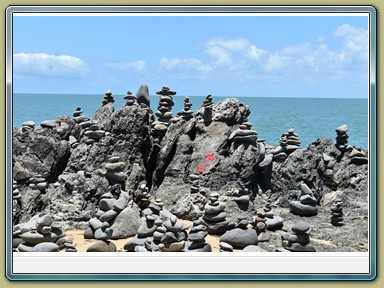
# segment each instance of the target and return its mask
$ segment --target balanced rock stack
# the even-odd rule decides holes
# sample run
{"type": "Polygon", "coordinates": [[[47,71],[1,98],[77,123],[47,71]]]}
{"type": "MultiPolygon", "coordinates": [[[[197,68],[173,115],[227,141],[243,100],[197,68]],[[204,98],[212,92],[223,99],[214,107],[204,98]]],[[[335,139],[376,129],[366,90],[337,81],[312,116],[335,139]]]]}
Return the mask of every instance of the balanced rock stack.
{"type": "Polygon", "coordinates": [[[192,118],[193,118],[193,111],[191,109],[192,103],[190,101],[189,97],[186,96],[184,100],[184,108],[181,112],[177,113],[184,119],[188,121],[189,120],[192,118]]]}
{"type": "Polygon", "coordinates": [[[35,122],[33,121],[26,121],[22,123],[22,127],[21,128],[22,132],[26,132],[34,130],[35,126],[35,122]]]}
{"type": "Polygon", "coordinates": [[[238,222],[235,228],[231,230],[225,232],[220,238],[220,242],[224,242],[229,244],[234,248],[242,249],[249,245],[257,245],[258,241],[258,236],[256,230],[252,228],[248,227],[249,222],[247,219],[239,217],[238,222]]]}
{"type": "Polygon", "coordinates": [[[291,201],[290,204],[290,209],[292,213],[302,216],[311,216],[316,215],[318,211],[317,202],[317,201],[312,192],[310,188],[304,183],[302,183],[301,186],[301,195],[299,199],[299,201],[291,201]]]}
{"type": "Polygon", "coordinates": [[[126,106],[130,106],[134,105],[136,100],[137,100],[137,97],[134,95],[133,95],[131,91],[128,91],[126,96],[124,96],[124,99],[127,100],[126,105],[126,106]]]}
{"type": "Polygon", "coordinates": [[[212,235],[220,235],[233,228],[234,228],[234,224],[230,223],[230,221],[226,218],[227,214],[224,210],[226,206],[223,202],[219,202],[218,197],[219,199],[219,194],[215,192],[209,196],[209,202],[205,205],[204,210],[204,214],[202,218],[200,218],[201,223],[207,227],[207,232],[212,235]]]}
{"type": "Polygon", "coordinates": [[[324,168],[323,175],[329,179],[332,179],[334,174],[334,173],[333,169],[335,164],[336,164],[336,160],[332,157],[325,153],[322,154],[324,163],[324,168]]]}
{"type": "Polygon", "coordinates": [[[344,204],[340,201],[338,201],[333,203],[330,209],[332,214],[331,220],[331,224],[334,226],[340,226],[344,225],[343,220],[344,220],[343,215],[343,211],[342,204],[344,204]]]}
{"type": "Polygon", "coordinates": [[[139,184],[138,190],[139,191],[135,192],[135,198],[134,200],[140,208],[140,209],[144,210],[146,208],[150,205],[150,201],[149,190],[146,184],[141,184],[140,186],[139,184]]]}
{"type": "Polygon", "coordinates": [[[316,250],[313,245],[310,244],[310,238],[308,233],[307,232],[310,228],[309,224],[304,222],[302,222],[295,224],[292,228],[292,234],[288,235],[287,239],[283,239],[282,243],[283,247],[284,248],[292,252],[316,252],[316,250]]]}
{"type": "MultiPolygon", "coordinates": [[[[83,116],[83,112],[81,108],[82,107],[77,107],[73,114],[73,119],[76,123],[80,124],[84,122],[89,121],[89,118],[84,115],[83,116]]],[[[82,125],[79,125],[83,128],[87,128],[82,125]]]]}
{"type": "Polygon", "coordinates": [[[103,106],[109,103],[114,103],[114,100],[115,102],[113,95],[112,97],[112,92],[109,88],[105,93],[104,100],[103,99],[102,104],[103,106]]]}
{"type": "Polygon", "coordinates": [[[212,95],[208,95],[203,101],[203,105],[202,106],[204,109],[203,119],[204,123],[208,124],[212,122],[212,112],[213,106],[212,95]]]}
{"type": "Polygon", "coordinates": [[[347,133],[347,132],[349,128],[347,125],[342,125],[335,130],[337,134],[336,141],[336,146],[339,150],[344,151],[348,148],[347,145],[349,136],[347,133]]]}
{"type": "Polygon", "coordinates": [[[17,181],[13,181],[13,189],[12,193],[13,197],[13,200],[19,200],[23,197],[22,196],[20,193],[19,188],[18,190],[19,187],[17,183],[17,181]]]}
{"type": "Polygon", "coordinates": [[[112,237],[113,230],[108,222],[103,222],[96,218],[91,218],[89,221],[89,227],[85,230],[84,235],[84,239],[94,239],[99,240],[95,243],[87,248],[86,252],[116,252],[117,249],[114,243],[108,240],[112,237]]]}
{"type": "Polygon", "coordinates": [[[353,164],[358,165],[367,164],[368,162],[368,158],[366,154],[361,147],[353,147],[353,148],[349,156],[351,157],[351,159],[350,163],[353,164]]]}
{"type": "Polygon", "coordinates": [[[167,229],[160,241],[162,242],[158,245],[161,252],[182,252],[184,249],[187,237],[186,227],[184,225],[180,220],[178,220],[176,216],[172,215],[168,220],[164,221],[163,226],[167,229]]]}
{"type": "Polygon", "coordinates": [[[272,202],[268,201],[263,208],[264,212],[265,210],[266,222],[265,220],[266,225],[266,229],[272,231],[283,228],[284,220],[281,216],[275,214],[272,210],[271,203],[272,202]]]}
{"type": "Polygon", "coordinates": [[[14,235],[19,235],[23,242],[20,243],[17,248],[19,252],[59,252],[60,246],[65,247],[65,243],[67,243],[68,247],[73,250],[76,247],[70,245],[65,237],[65,233],[61,230],[62,226],[60,223],[54,223],[52,218],[49,214],[42,213],[37,217],[24,226],[20,225],[16,227],[16,231],[14,231],[14,235]]]}
{"type": "Polygon", "coordinates": [[[98,141],[105,136],[105,132],[103,129],[102,125],[97,123],[94,123],[89,126],[87,131],[83,134],[89,138],[86,142],[87,144],[91,144],[95,142],[96,141],[98,141]]]}
{"type": "Polygon", "coordinates": [[[301,142],[297,133],[295,133],[294,128],[289,128],[285,134],[287,139],[286,143],[287,145],[287,150],[288,154],[289,154],[296,150],[300,148],[301,142]]]}
{"type": "Polygon", "coordinates": [[[189,177],[191,188],[190,186],[191,192],[191,194],[198,193],[199,191],[200,186],[199,182],[200,180],[200,176],[195,174],[190,174],[189,177]]]}
{"type": "Polygon", "coordinates": [[[110,158],[109,158],[107,163],[105,165],[106,171],[107,169],[106,177],[110,184],[110,185],[117,184],[123,184],[126,175],[124,171],[125,167],[125,163],[124,162],[120,162],[120,157],[118,156],[114,156],[110,158]]]}
{"type": "Polygon", "coordinates": [[[155,114],[158,118],[158,121],[161,122],[165,123],[169,123],[171,118],[173,117],[171,112],[172,108],[174,105],[173,99],[171,95],[175,95],[177,93],[176,92],[169,89],[169,87],[165,86],[161,88],[163,89],[161,90],[156,92],[156,94],[160,95],[160,99],[159,103],[158,110],[155,114]]]}
{"type": "Polygon", "coordinates": [[[237,197],[233,199],[240,205],[242,204],[244,205],[248,205],[250,200],[250,192],[248,188],[246,186],[243,181],[239,180],[237,182],[238,186],[238,190],[237,188],[238,193],[237,197]]]}
{"type": "Polygon", "coordinates": [[[40,191],[45,189],[48,185],[45,178],[44,178],[39,175],[37,175],[37,176],[29,178],[29,187],[34,190],[40,190],[40,191]]]}
{"type": "Polygon", "coordinates": [[[251,130],[252,124],[249,122],[245,122],[239,125],[239,129],[236,130],[231,133],[228,139],[229,141],[233,141],[236,143],[241,143],[239,144],[245,143],[249,143],[256,144],[257,138],[257,131],[253,130],[251,130]]]}
{"type": "Polygon", "coordinates": [[[258,242],[262,242],[269,241],[270,237],[269,233],[267,232],[266,217],[266,212],[263,210],[265,209],[258,209],[256,213],[257,215],[252,218],[253,222],[253,224],[255,227],[256,231],[258,235],[258,242]]]}
{"type": "Polygon", "coordinates": [[[205,242],[205,237],[209,234],[206,230],[206,226],[203,225],[199,220],[195,220],[191,229],[189,232],[188,238],[189,242],[185,250],[187,252],[211,252],[212,248],[210,244],[205,242]]]}

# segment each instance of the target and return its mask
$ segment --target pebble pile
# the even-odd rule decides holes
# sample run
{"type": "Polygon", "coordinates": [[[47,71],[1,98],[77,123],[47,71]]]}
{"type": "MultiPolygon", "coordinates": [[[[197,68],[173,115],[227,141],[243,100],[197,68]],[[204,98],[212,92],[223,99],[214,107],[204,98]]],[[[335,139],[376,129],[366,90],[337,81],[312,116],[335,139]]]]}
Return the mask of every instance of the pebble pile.
{"type": "Polygon", "coordinates": [[[189,180],[191,187],[190,186],[191,192],[191,194],[198,193],[200,189],[200,183],[199,185],[200,177],[201,176],[194,174],[190,174],[189,176],[189,180]]]}
{"type": "Polygon", "coordinates": [[[267,218],[266,217],[266,211],[265,213],[264,209],[258,209],[256,213],[256,216],[253,217],[253,224],[255,228],[258,235],[258,242],[264,242],[269,241],[270,237],[269,233],[267,231],[267,227],[266,222],[267,218]]]}
{"type": "Polygon", "coordinates": [[[186,248],[186,252],[211,252],[212,248],[210,244],[205,242],[205,237],[209,234],[206,230],[206,226],[203,225],[199,220],[195,220],[191,229],[189,232],[188,238],[189,242],[186,248]]]}
{"type": "Polygon", "coordinates": [[[344,220],[343,215],[343,211],[342,204],[344,204],[340,201],[338,201],[333,203],[330,209],[332,214],[331,220],[331,224],[334,226],[340,226],[344,225],[343,220],[344,220]]]}
{"type": "Polygon", "coordinates": [[[57,252],[64,247],[69,252],[76,252],[76,248],[65,238],[65,234],[62,230],[62,226],[60,223],[54,222],[51,216],[44,213],[42,213],[24,225],[15,225],[13,234],[15,242],[20,242],[16,249],[20,252],[57,252]]]}
{"type": "Polygon", "coordinates": [[[266,225],[266,229],[272,231],[283,228],[284,223],[284,219],[278,215],[275,215],[275,214],[272,209],[272,206],[270,200],[264,205],[263,210],[265,211],[266,221],[265,220],[266,225]]]}
{"type": "Polygon", "coordinates": [[[158,118],[159,123],[160,122],[166,123],[168,124],[173,116],[171,111],[174,104],[173,99],[171,95],[175,95],[177,91],[173,91],[168,88],[170,87],[165,86],[161,88],[163,89],[161,90],[156,92],[156,94],[160,95],[160,99],[159,103],[158,110],[155,114],[158,118]]]}
{"type": "MultiPolygon", "coordinates": [[[[89,121],[89,118],[84,115],[83,116],[83,112],[81,108],[82,107],[77,107],[73,114],[73,120],[77,123],[81,125],[80,126],[83,128],[87,128],[83,126],[85,125],[83,124],[82,126],[81,123],[83,123],[89,121]]],[[[86,126],[88,123],[85,124],[86,126]]]]}
{"type": "Polygon", "coordinates": [[[309,187],[304,183],[302,183],[301,186],[301,195],[299,199],[299,201],[291,201],[290,204],[290,209],[292,213],[302,216],[311,216],[316,215],[318,211],[317,202],[316,198],[314,197],[313,193],[309,187]]]}
{"type": "Polygon", "coordinates": [[[105,132],[103,129],[102,125],[97,123],[92,123],[87,129],[87,131],[83,132],[85,133],[83,134],[89,138],[86,142],[86,144],[92,144],[96,141],[98,141],[105,136],[105,132]]]}
{"type": "Polygon", "coordinates": [[[186,227],[184,225],[180,220],[178,220],[176,216],[172,215],[168,220],[164,221],[163,225],[166,229],[166,230],[160,241],[162,242],[158,245],[161,252],[182,252],[184,249],[187,237],[186,227]]]}
{"type": "Polygon", "coordinates": [[[362,147],[353,147],[353,148],[349,156],[351,157],[351,159],[350,163],[353,164],[358,165],[367,164],[368,162],[368,158],[364,151],[360,148],[362,147]]]}
{"type": "Polygon", "coordinates": [[[13,189],[12,193],[13,197],[13,200],[20,200],[22,197],[18,188],[19,188],[18,185],[16,181],[13,181],[13,189]]]}
{"type": "Polygon", "coordinates": [[[227,214],[224,210],[226,206],[223,202],[219,202],[218,197],[219,199],[219,194],[215,192],[209,196],[209,202],[205,205],[204,210],[204,215],[201,219],[201,223],[207,227],[207,233],[215,235],[220,235],[233,228],[234,228],[234,224],[230,224],[230,221],[226,218],[227,214]]]}
{"type": "Polygon", "coordinates": [[[336,165],[336,160],[332,157],[325,153],[322,154],[324,163],[324,168],[323,175],[329,179],[332,179],[334,174],[334,170],[333,170],[335,163],[336,165]]]}
{"type": "Polygon", "coordinates": [[[142,184],[138,187],[138,191],[136,192],[135,193],[135,199],[134,199],[138,206],[143,210],[149,206],[150,204],[150,199],[149,190],[146,184],[142,184]]]}
{"type": "Polygon", "coordinates": [[[126,106],[130,106],[134,105],[136,100],[137,100],[137,97],[134,95],[133,95],[131,91],[128,91],[126,96],[124,96],[124,99],[127,100],[126,105],[126,106]]]}
{"type": "Polygon", "coordinates": [[[105,169],[107,170],[106,177],[110,184],[110,185],[117,184],[123,184],[126,176],[126,174],[124,171],[125,167],[125,163],[120,161],[120,157],[118,156],[113,156],[108,159],[108,163],[105,164],[105,169]]]}
{"type": "Polygon", "coordinates": [[[337,134],[336,141],[336,146],[339,150],[344,151],[346,150],[349,136],[348,136],[347,132],[349,128],[347,125],[342,125],[335,130],[337,134]]]}
{"type": "Polygon", "coordinates": [[[309,224],[304,222],[299,222],[301,223],[298,223],[292,227],[292,234],[288,235],[288,238],[283,240],[282,244],[284,248],[292,252],[316,252],[315,248],[314,247],[310,242],[310,238],[308,233],[307,232],[310,228],[309,224]]]}
{"type": "Polygon", "coordinates": [[[203,119],[204,123],[208,124],[212,122],[212,114],[213,104],[212,95],[208,95],[203,101],[203,105],[202,106],[204,109],[203,119]]]}
{"type": "Polygon", "coordinates": [[[114,103],[114,100],[115,102],[113,95],[112,97],[112,92],[109,88],[105,93],[104,100],[103,98],[102,104],[103,106],[109,103],[114,103]]]}
{"type": "Polygon", "coordinates": [[[237,181],[238,187],[238,196],[233,200],[235,201],[239,204],[243,204],[248,205],[250,200],[250,192],[248,188],[246,186],[243,181],[239,180],[237,181]]]}

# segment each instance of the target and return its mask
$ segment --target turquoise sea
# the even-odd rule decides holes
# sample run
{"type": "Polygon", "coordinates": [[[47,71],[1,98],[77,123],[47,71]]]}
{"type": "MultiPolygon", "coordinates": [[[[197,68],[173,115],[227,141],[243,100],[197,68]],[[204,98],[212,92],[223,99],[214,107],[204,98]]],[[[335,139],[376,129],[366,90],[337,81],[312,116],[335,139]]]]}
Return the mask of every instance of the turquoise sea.
{"type": "MultiPolygon", "coordinates": [[[[336,134],[335,129],[344,124],[349,125],[349,144],[367,149],[368,145],[368,99],[303,98],[291,98],[243,97],[236,97],[241,102],[250,106],[251,113],[248,119],[253,125],[253,129],[257,131],[260,138],[265,139],[268,145],[277,145],[282,133],[292,126],[298,134],[304,148],[319,138],[329,138],[335,141],[336,134]]],[[[50,120],[62,115],[72,116],[76,107],[81,107],[87,117],[91,117],[101,105],[104,95],[43,94],[13,93],[13,125],[20,127],[24,121],[33,120],[37,125],[44,120],[50,120]]],[[[173,111],[174,115],[183,109],[184,96],[175,95],[173,111]]],[[[201,105],[206,96],[188,96],[193,104],[192,110],[196,111],[201,105]]],[[[114,95],[116,110],[125,104],[124,95],[114,95]]],[[[151,107],[154,112],[157,108],[159,96],[151,96],[151,107]]],[[[213,96],[214,103],[229,97],[221,97],[213,96]]]]}

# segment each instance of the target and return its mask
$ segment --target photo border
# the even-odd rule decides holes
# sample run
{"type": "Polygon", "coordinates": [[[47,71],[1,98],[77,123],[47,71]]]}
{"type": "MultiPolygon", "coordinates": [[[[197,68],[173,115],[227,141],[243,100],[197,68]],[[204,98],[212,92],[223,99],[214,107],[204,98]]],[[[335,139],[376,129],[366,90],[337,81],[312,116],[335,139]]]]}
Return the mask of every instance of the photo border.
{"type": "MultiPolygon", "coordinates": [[[[370,239],[371,268],[371,272],[368,277],[353,276],[347,275],[339,275],[326,279],[300,274],[281,275],[271,274],[263,274],[261,275],[272,276],[273,279],[256,274],[259,277],[251,277],[255,274],[230,274],[225,275],[219,274],[181,274],[153,274],[149,275],[143,274],[136,274],[135,276],[126,278],[124,276],[121,278],[107,277],[112,274],[86,275],[74,275],[73,279],[69,279],[61,274],[39,274],[20,276],[9,272],[9,265],[13,259],[8,255],[9,249],[12,245],[9,233],[12,234],[12,197],[10,197],[12,190],[12,168],[9,164],[12,160],[12,153],[10,154],[9,147],[12,147],[12,137],[10,116],[9,111],[12,111],[12,85],[8,80],[12,72],[11,67],[12,57],[9,38],[9,32],[7,29],[6,78],[6,111],[8,112],[6,122],[6,189],[7,193],[6,210],[7,213],[6,218],[7,235],[6,242],[6,254],[7,276],[9,280],[130,280],[156,280],[160,281],[169,280],[196,280],[200,281],[213,280],[304,280],[373,280],[376,276],[377,233],[376,230],[377,215],[376,206],[377,201],[376,178],[376,161],[377,149],[376,122],[377,114],[376,109],[377,105],[376,92],[376,73],[377,69],[376,62],[377,57],[376,42],[376,11],[374,7],[370,7],[369,12],[371,16],[370,27],[369,29],[372,36],[370,44],[370,70],[369,75],[370,81],[370,95],[368,100],[370,113],[369,126],[370,126],[369,161],[371,169],[370,178],[370,184],[372,197],[370,203],[371,234],[370,239]]],[[[243,10],[252,8],[261,9],[256,12],[270,12],[262,10],[274,8],[278,10],[283,7],[284,11],[272,11],[275,12],[297,12],[304,13],[306,9],[318,8],[321,10],[316,12],[344,13],[353,12],[348,9],[360,8],[364,6],[265,6],[237,6],[233,5],[221,6],[176,6],[172,5],[168,6],[136,6],[38,6],[14,6],[7,9],[7,25],[9,25],[9,14],[16,12],[22,12],[17,9],[33,10],[52,12],[47,10],[54,9],[62,9],[67,12],[73,12],[79,8],[88,10],[89,8],[106,9],[134,9],[126,12],[147,12],[139,9],[161,9],[153,12],[179,12],[178,9],[188,12],[202,12],[197,10],[202,8],[207,12],[246,12],[243,10]],[[216,11],[220,8],[224,9],[224,11],[216,11]],[[341,12],[337,9],[343,9],[341,12]]]]}

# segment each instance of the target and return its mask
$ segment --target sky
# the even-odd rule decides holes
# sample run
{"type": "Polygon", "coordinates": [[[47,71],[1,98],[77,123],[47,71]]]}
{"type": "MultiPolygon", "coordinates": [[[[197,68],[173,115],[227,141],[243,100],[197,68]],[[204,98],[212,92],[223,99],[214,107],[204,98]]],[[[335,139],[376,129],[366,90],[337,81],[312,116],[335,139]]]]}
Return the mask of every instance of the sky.
{"type": "Polygon", "coordinates": [[[364,16],[137,16],[27,16],[13,16],[13,92],[19,93],[92,94],[100,94],[111,88],[114,95],[124,95],[129,90],[135,93],[141,84],[147,84],[152,95],[164,85],[169,87],[180,95],[193,96],[204,96],[211,94],[215,96],[296,97],[368,98],[368,17],[364,16]]]}

